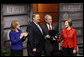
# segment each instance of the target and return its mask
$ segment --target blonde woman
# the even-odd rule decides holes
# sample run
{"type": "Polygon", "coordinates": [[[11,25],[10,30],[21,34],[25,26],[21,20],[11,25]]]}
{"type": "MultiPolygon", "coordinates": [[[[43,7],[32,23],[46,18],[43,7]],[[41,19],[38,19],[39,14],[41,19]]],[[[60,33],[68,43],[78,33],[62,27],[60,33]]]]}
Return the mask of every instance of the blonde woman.
{"type": "Polygon", "coordinates": [[[24,32],[26,33],[22,33],[22,29],[21,31],[19,23],[17,20],[13,20],[15,21],[12,21],[11,26],[11,32],[10,30],[9,35],[11,42],[11,48],[10,46],[11,52],[11,56],[23,56],[23,48],[22,43],[24,39],[25,41],[25,39],[28,34],[29,33],[24,32]]]}

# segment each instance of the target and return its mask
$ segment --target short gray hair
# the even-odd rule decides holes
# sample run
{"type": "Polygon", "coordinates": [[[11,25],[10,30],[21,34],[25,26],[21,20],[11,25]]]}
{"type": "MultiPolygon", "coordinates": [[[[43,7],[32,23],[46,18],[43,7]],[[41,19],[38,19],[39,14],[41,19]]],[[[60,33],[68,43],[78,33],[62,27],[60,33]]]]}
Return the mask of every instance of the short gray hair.
{"type": "Polygon", "coordinates": [[[49,16],[52,17],[51,15],[47,14],[47,16],[46,14],[44,18],[46,19],[44,20],[47,20],[49,16]]]}

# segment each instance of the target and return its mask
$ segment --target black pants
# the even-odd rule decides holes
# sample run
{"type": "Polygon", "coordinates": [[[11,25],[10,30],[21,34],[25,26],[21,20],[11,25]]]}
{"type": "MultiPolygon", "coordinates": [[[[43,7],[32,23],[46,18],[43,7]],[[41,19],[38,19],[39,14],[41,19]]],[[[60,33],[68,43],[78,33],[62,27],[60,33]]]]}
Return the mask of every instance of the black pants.
{"type": "Polygon", "coordinates": [[[27,44],[27,50],[28,56],[41,56],[42,50],[43,50],[41,46],[40,48],[38,45],[38,50],[37,48],[36,52],[33,52],[33,50],[31,46],[32,45],[27,44]]]}
{"type": "Polygon", "coordinates": [[[23,50],[11,50],[11,56],[23,56],[23,50]]]}
{"type": "MultiPolygon", "coordinates": [[[[41,52],[34,52],[30,49],[29,48],[29,47],[27,48],[28,56],[41,56],[41,52]]],[[[31,48],[32,47],[30,47],[30,48],[31,48]]]]}
{"type": "Polygon", "coordinates": [[[45,52],[46,56],[51,56],[52,54],[53,53],[59,50],[58,47],[58,42],[57,44],[56,40],[50,39],[46,39],[45,44],[45,52]]]}
{"type": "Polygon", "coordinates": [[[51,53],[53,49],[50,39],[46,39],[45,44],[45,55],[47,56],[51,56],[51,53]]]}
{"type": "Polygon", "coordinates": [[[63,56],[74,56],[73,52],[73,48],[66,48],[62,47],[63,56]]]}

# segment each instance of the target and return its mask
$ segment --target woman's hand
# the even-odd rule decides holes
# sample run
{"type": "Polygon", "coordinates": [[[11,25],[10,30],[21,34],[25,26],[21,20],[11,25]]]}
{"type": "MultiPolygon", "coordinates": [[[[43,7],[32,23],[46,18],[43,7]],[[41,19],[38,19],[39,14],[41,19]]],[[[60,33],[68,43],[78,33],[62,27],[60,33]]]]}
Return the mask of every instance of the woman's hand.
{"type": "Polygon", "coordinates": [[[28,33],[26,32],[22,33],[21,32],[20,39],[24,36],[24,37],[28,36],[28,33]]]}
{"type": "Polygon", "coordinates": [[[24,35],[24,33],[21,33],[20,38],[21,39],[24,35]]]}
{"type": "Polygon", "coordinates": [[[28,33],[26,32],[24,32],[24,37],[28,36],[28,33]]]}
{"type": "Polygon", "coordinates": [[[73,54],[77,53],[76,52],[76,50],[73,50],[73,54]]]}

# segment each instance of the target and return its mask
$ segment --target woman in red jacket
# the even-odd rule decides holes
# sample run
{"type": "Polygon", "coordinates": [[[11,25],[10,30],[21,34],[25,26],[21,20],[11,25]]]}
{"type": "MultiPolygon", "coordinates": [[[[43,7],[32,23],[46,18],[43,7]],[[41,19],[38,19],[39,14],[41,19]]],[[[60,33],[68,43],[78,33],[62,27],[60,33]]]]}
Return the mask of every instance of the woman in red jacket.
{"type": "Polygon", "coordinates": [[[66,56],[74,56],[75,52],[76,54],[77,46],[77,39],[76,30],[71,27],[72,23],[72,20],[69,18],[65,20],[65,28],[63,29],[62,30],[60,39],[58,39],[58,43],[59,42],[63,40],[62,45],[63,55],[66,56]]]}

